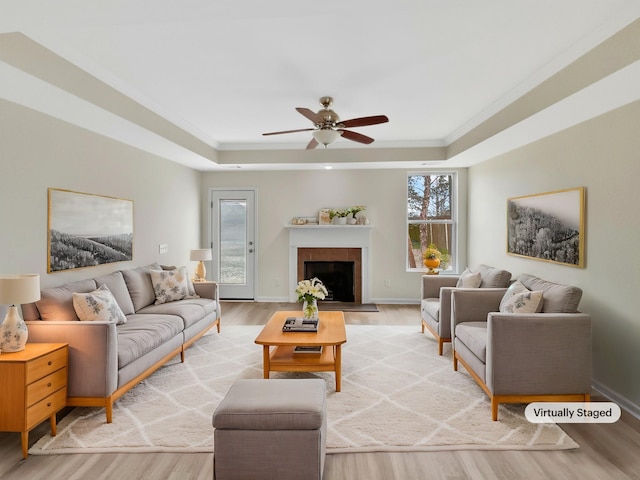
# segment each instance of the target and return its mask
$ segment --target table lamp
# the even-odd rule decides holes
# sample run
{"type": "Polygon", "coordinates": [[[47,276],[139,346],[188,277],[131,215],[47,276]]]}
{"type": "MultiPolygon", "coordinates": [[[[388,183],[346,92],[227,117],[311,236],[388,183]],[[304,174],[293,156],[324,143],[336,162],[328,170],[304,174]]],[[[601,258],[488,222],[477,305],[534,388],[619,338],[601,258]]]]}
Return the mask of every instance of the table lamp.
{"type": "Polygon", "coordinates": [[[24,350],[28,336],[27,326],[24,321],[19,315],[17,305],[34,302],[40,299],[40,277],[36,274],[26,274],[22,275],[0,275],[0,305],[10,305],[6,316],[0,326],[0,352],[16,352],[24,350]]]}
{"type": "Polygon", "coordinates": [[[195,281],[206,281],[206,269],[203,261],[208,261],[212,260],[212,249],[195,249],[190,251],[190,260],[199,262],[194,272],[195,276],[195,281]]]}

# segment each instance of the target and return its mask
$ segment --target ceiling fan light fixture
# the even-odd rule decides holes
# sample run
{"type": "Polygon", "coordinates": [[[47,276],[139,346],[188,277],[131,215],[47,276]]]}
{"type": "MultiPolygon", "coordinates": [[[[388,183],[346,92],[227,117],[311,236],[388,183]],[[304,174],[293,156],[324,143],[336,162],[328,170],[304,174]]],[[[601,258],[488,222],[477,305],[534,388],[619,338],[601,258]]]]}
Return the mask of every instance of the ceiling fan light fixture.
{"type": "Polygon", "coordinates": [[[336,140],[341,136],[341,132],[328,128],[325,128],[313,131],[312,135],[319,144],[326,146],[332,143],[336,140]]]}

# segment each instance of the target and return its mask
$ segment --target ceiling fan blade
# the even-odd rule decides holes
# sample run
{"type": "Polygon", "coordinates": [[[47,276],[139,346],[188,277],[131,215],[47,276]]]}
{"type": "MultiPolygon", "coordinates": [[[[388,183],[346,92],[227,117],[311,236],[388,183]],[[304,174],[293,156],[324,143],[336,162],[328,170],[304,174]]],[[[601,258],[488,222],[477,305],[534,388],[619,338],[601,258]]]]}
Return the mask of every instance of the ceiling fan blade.
{"type": "Polygon", "coordinates": [[[264,136],[275,135],[293,133],[297,132],[312,131],[316,129],[312,128],[307,128],[305,129],[297,129],[293,130],[281,131],[265,133],[261,134],[264,136]]]}
{"type": "Polygon", "coordinates": [[[317,147],[319,145],[315,138],[312,138],[310,142],[307,144],[306,149],[313,149],[317,147]]]}
{"type": "Polygon", "coordinates": [[[359,133],[347,130],[337,130],[342,132],[342,137],[353,141],[365,144],[369,144],[375,141],[373,138],[363,135],[359,133]]]}
{"type": "Polygon", "coordinates": [[[378,124],[385,123],[389,121],[388,117],[384,115],[373,116],[356,118],[338,122],[340,127],[348,128],[365,126],[378,124]]]}
{"type": "Polygon", "coordinates": [[[297,107],[296,109],[297,111],[315,124],[322,123],[322,119],[314,112],[310,109],[301,107],[297,107]]]}

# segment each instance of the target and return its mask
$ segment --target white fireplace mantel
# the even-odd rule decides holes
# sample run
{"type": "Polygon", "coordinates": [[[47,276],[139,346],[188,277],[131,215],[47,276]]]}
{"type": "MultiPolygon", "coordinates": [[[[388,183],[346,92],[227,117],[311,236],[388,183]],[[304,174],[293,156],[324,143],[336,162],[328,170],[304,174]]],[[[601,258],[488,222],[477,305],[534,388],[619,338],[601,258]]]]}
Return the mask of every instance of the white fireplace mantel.
{"type": "Polygon", "coordinates": [[[370,303],[369,255],[370,243],[370,234],[373,226],[369,225],[287,225],[289,233],[289,298],[291,303],[297,301],[295,290],[297,283],[297,272],[298,248],[361,248],[362,303],[370,303]]]}

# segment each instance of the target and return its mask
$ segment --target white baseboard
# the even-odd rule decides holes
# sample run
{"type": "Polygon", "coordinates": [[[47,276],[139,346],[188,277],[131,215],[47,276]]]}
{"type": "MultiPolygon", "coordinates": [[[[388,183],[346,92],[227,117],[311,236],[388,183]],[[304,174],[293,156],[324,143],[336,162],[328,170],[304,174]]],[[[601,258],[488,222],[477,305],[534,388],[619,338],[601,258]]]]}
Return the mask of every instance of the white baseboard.
{"type": "MultiPolygon", "coordinates": [[[[420,300],[413,298],[374,298],[376,299],[371,299],[371,303],[384,304],[420,304],[420,300]]],[[[289,297],[257,297],[254,301],[258,302],[271,303],[289,303],[289,297]]]]}
{"type": "Polygon", "coordinates": [[[406,305],[411,304],[420,304],[420,300],[415,298],[372,298],[370,303],[383,304],[402,304],[406,305]]]}
{"type": "Polygon", "coordinates": [[[640,419],[640,406],[634,403],[630,400],[596,381],[592,381],[592,388],[596,391],[610,400],[616,403],[623,409],[638,419],[640,419]]]}
{"type": "Polygon", "coordinates": [[[287,297],[258,297],[254,300],[257,302],[270,303],[289,303],[289,298],[287,297]]]}

